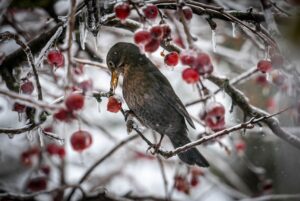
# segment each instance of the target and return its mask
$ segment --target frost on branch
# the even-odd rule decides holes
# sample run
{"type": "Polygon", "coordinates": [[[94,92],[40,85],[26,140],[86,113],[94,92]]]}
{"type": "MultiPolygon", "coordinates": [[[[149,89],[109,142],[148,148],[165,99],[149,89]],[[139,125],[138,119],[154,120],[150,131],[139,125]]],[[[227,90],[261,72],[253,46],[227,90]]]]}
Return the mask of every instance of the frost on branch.
{"type": "Polygon", "coordinates": [[[86,0],[82,0],[33,2],[9,1],[0,4],[0,73],[1,77],[0,90],[0,200],[181,200],[244,200],[299,199],[299,164],[298,159],[300,144],[298,132],[300,116],[299,87],[299,35],[296,24],[293,19],[297,19],[295,12],[297,5],[296,1],[216,1],[209,3],[202,1],[186,1],[86,0]],[[180,133],[187,131],[190,142],[174,148],[167,137],[161,138],[155,128],[172,124],[177,115],[171,116],[172,110],[164,112],[163,104],[165,100],[188,120],[180,133]],[[132,60],[140,63],[140,71],[136,74],[126,68],[131,64],[121,58],[131,49],[123,49],[123,53],[107,60],[107,53],[114,44],[121,41],[138,45],[137,57],[132,56],[132,60]],[[199,149],[210,164],[209,169],[186,165],[177,156],[195,148],[199,149]],[[132,100],[137,102],[134,107],[125,99],[128,80],[134,82],[132,100]],[[149,60],[166,78],[158,79],[146,65],[149,60]],[[148,127],[147,121],[158,120],[153,129],[148,127]],[[159,95],[153,97],[149,85],[154,86],[159,95]],[[170,82],[173,88],[165,89],[165,82],[170,82]],[[117,73],[119,79],[115,79],[114,69],[121,68],[117,73]],[[182,104],[171,93],[173,89],[182,104]],[[140,118],[144,112],[149,119],[140,118]],[[150,74],[150,81],[143,79],[150,74]]]}

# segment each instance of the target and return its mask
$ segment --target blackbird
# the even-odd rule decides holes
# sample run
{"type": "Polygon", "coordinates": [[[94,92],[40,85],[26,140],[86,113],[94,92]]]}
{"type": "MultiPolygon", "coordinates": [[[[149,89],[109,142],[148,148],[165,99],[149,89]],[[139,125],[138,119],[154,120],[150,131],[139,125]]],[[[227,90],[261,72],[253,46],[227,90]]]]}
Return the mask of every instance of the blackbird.
{"type": "MultiPolygon", "coordinates": [[[[123,96],[130,110],[139,121],[144,125],[154,130],[163,136],[167,135],[175,148],[182,146],[190,142],[190,140],[187,135],[187,128],[185,120],[195,129],[193,122],[181,101],[175,93],[172,87],[167,79],[149,59],[145,55],[141,53],[139,48],[131,43],[120,42],[111,47],[108,53],[106,60],[108,67],[112,74],[111,85],[111,90],[114,92],[118,82],[118,78],[121,73],[123,76],[123,96]]],[[[192,148],[184,152],[178,154],[179,158],[184,162],[190,165],[196,164],[202,167],[208,167],[209,165],[207,161],[196,148],[192,148]]]]}

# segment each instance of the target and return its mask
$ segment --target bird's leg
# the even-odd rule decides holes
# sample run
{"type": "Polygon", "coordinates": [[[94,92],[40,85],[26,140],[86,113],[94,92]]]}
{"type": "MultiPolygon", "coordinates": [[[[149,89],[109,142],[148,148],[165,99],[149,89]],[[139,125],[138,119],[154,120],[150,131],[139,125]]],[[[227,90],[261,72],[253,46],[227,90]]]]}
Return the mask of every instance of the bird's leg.
{"type": "Polygon", "coordinates": [[[130,110],[128,110],[124,112],[124,115],[126,123],[127,131],[129,135],[134,127],[134,120],[133,122],[134,113],[130,110]]]}
{"type": "MultiPolygon", "coordinates": [[[[151,154],[153,154],[153,155],[157,153],[158,152],[161,145],[161,143],[164,137],[164,135],[161,135],[160,139],[158,143],[153,145],[154,151],[152,152],[151,150],[151,154]]],[[[151,148],[150,146],[149,149],[151,148]]]]}

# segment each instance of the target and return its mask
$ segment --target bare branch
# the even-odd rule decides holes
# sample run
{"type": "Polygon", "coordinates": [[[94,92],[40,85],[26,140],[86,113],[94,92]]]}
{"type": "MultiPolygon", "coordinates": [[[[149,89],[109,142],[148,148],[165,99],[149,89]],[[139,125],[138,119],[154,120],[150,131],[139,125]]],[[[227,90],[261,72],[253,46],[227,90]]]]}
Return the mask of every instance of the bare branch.
{"type": "Polygon", "coordinates": [[[72,55],[71,56],[72,46],[72,35],[74,30],[75,24],[75,18],[76,4],[76,0],[70,0],[70,11],[68,23],[68,39],[67,58],[68,62],[67,73],[67,79],[68,83],[72,83],[73,82],[72,77],[71,71],[72,67],[72,59],[71,61],[72,55]]]}
{"type": "Polygon", "coordinates": [[[14,135],[21,134],[25,132],[30,131],[38,127],[41,123],[34,123],[36,124],[31,124],[23,127],[21,128],[0,128],[0,134],[5,134],[14,135]]]}
{"type": "Polygon", "coordinates": [[[29,194],[25,194],[9,193],[2,193],[0,194],[0,198],[6,198],[22,200],[26,200],[33,199],[33,198],[43,194],[49,194],[63,190],[70,188],[72,188],[79,189],[82,193],[85,198],[85,193],[81,186],[73,185],[66,185],[64,186],[59,187],[49,190],[41,191],[29,194]]]}
{"type": "Polygon", "coordinates": [[[240,201],[261,201],[278,200],[299,200],[300,198],[300,194],[270,194],[272,195],[267,195],[254,198],[249,198],[243,199],[240,201]]]}
{"type": "MultiPolygon", "coordinates": [[[[241,74],[235,78],[229,81],[229,82],[231,85],[235,85],[244,80],[249,78],[250,77],[254,74],[258,72],[257,68],[255,66],[247,71],[241,74]]],[[[220,88],[213,92],[205,96],[200,99],[190,102],[184,105],[187,107],[195,104],[198,103],[206,101],[211,98],[215,95],[221,91],[222,91],[223,87],[220,87],[220,88]]]]}
{"type": "Polygon", "coordinates": [[[38,107],[44,110],[49,111],[56,110],[60,108],[59,106],[55,105],[51,105],[45,102],[32,99],[32,96],[26,95],[22,95],[14,92],[1,89],[0,90],[0,94],[2,94],[14,100],[15,101],[17,101],[31,107],[38,107]]]}
{"type": "MultiPolygon", "coordinates": [[[[259,118],[262,117],[270,115],[266,112],[249,104],[244,95],[237,89],[231,85],[229,84],[227,79],[223,79],[212,75],[207,78],[212,82],[220,87],[224,87],[225,92],[231,97],[235,104],[239,106],[247,116],[259,118]]],[[[289,133],[283,130],[280,126],[278,120],[272,117],[273,118],[268,118],[263,120],[263,121],[273,132],[273,133],[279,137],[292,145],[297,148],[300,149],[300,139],[296,136],[289,133]]]]}

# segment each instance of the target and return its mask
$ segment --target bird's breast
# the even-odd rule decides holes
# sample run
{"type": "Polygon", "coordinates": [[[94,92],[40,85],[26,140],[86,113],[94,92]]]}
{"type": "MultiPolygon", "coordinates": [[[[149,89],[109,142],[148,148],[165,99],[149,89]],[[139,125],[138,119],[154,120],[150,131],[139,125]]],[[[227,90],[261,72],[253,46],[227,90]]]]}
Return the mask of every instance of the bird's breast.
{"type": "Polygon", "coordinates": [[[139,108],[144,106],[146,100],[147,101],[151,101],[149,100],[153,98],[151,96],[147,91],[148,84],[144,82],[147,82],[148,81],[146,81],[137,75],[137,77],[133,78],[131,76],[125,77],[124,75],[123,88],[123,95],[126,102],[128,106],[131,110],[134,110],[135,108],[139,108]]]}

